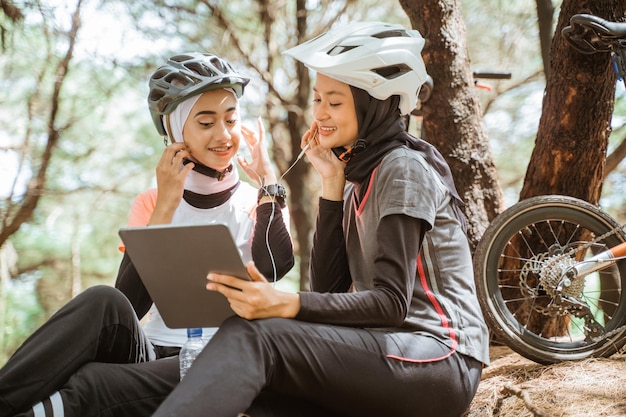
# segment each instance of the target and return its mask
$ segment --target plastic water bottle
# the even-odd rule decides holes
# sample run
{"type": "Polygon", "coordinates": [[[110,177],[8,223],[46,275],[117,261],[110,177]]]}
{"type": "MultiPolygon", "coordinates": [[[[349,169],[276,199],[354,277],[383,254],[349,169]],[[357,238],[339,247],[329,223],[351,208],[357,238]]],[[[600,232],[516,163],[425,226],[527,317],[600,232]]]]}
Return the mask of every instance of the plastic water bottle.
{"type": "Polygon", "coordinates": [[[179,353],[180,377],[182,381],[192,363],[204,347],[207,341],[203,339],[202,328],[187,328],[187,340],[181,349],[179,353]]]}

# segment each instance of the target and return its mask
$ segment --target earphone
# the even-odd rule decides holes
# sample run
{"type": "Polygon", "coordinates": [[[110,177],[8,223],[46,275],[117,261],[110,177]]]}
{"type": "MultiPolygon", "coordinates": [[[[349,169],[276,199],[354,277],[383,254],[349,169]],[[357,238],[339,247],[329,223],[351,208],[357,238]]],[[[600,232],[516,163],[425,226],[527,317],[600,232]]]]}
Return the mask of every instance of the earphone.
{"type": "Polygon", "coordinates": [[[310,147],[311,145],[311,141],[309,141],[301,151],[292,164],[281,176],[278,180],[279,183],[289,171],[295,166],[298,161],[300,161],[310,147]]]}
{"type": "Polygon", "coordinates": [[[304,148],[303,148],[289,168],[284,172],[278,180],[279,183],[289,171],[295,166],[298,161],[300,161],[305,154],[306,152],[311,146],[312,141],[313,141],[317,140],[318,132],[317,128],[313,133],[312,135],[307,142],[307,143],[304,148]]]}

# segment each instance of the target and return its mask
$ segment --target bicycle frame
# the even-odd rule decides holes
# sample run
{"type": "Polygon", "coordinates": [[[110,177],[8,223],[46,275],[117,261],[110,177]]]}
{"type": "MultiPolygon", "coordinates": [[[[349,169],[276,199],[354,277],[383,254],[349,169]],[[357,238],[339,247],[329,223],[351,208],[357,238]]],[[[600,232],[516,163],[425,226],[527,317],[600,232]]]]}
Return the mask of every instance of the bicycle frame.
{"type": "Polygon", "coordinates": [[[580,262],[572,267],[572,271],[575,271],[572,276],[568,276],[568,279],[576,279],[605,268],[616,263],[619,260],[626,258],[626,242],[625,242],[600,253],[587,260],[580,262]]]}

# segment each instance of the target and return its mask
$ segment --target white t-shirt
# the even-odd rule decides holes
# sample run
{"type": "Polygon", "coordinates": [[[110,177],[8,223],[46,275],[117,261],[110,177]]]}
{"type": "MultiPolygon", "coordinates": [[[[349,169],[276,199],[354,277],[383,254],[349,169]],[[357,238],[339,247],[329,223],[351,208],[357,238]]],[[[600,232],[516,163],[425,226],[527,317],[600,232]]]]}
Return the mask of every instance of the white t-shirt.
{"type": "MultiPolygon", "coordinates": [[[[242,181],[232,197],[225,203],[217,207],[206,209],[201,209],[194,207],[182,200],[173,217],[172,224],[184,225],[195,224],[224,224],[229,228],[239,249],[244,265],[252,260],[251,251],[251,245],[254,228],[257,190],[249,184],[242,181]]],[[[186,329],[172,329],[166,326],[156,306],[153,304],[149,311],[143,319],[143,327],[145,333],[152,343],[162,346],[174,346],[181,347],[187,339],[186,329]]],[[[156,201],[156,189],[151,189],[139,195],[133,204],[129,225],[146,225],[156,201]]],[[[204,328],[203,337],[210,337],[216,332],[218,328],[204,328]]]]}

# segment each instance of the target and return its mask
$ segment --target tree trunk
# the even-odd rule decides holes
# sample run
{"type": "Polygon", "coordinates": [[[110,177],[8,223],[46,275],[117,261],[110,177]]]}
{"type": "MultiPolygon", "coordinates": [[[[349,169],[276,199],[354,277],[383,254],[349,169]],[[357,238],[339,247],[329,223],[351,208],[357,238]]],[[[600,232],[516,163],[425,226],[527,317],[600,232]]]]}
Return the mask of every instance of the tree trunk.
{"type": "Polygon", "coordinates": [[[554,8],[551,0],[536,0],[537,14],[541,52],[546,81],[549,77],[549,73],[550,67],[549,68],[550,46],[552,41],[554,8]]]}
{"type": "Polygon", "coordinates": [[[475,92],[466,42],[466,30],[460,0],[399,0],[402,6],[409,17],[413,28],[418,29],[427,41],[422,54],[426,64],[427,71],[434,81],[434,89],[432,95],[423,106],[423,120],[422,133],[425,139],[437,147],[445,157],[452,170],[457,189],[466,202],[465,213],[468,219],[468,236],[473,250],[491,219],[500,212],[503,206],[502,193],[488,141],[481,124],[481,114],[480,105],[475,92]]]}
{"type": "Polygon", "coordinates": [[[562,5],[550,55],[550,77],[546,86],[541,117],[536,140],[520,195],[520,200],[538,195],[551,194],[562,194],[577,197],[597,205],[601,194],[615,90],[615,76],[607,53],[588,55],[582,54],[570,47],[560,35],[562,29],[569,24],[570,17],[577,13],[592,13],[611,21],[624,16],[626,7],[624,0],[565,0],[562,5]]]}

